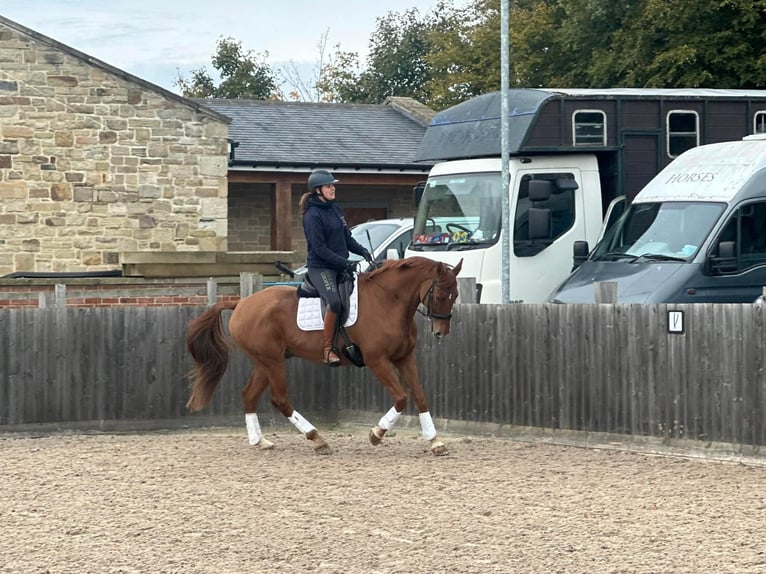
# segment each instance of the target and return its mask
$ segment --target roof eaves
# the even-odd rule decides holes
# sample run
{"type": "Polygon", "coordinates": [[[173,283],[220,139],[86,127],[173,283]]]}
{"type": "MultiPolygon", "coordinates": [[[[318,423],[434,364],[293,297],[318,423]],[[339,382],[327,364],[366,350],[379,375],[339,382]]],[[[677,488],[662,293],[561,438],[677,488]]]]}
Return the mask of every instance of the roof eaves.
{"type": "Polygon", "coordinates": [[[229,168],[233,171],[241,170],[246,171],[257,169],[262,171],[270,169],[278,170],[289,169],[305,169],[309,170],[318,168],[322,168],[334,170],[359,170],[384,172],[401,171],[429,171],[434,164],[429,162],[417,163],[380,164],[362,163],[316,162],[283,162],[267,161],[261,162],[257,161],[235,160],[229,163],[229,168]]]}

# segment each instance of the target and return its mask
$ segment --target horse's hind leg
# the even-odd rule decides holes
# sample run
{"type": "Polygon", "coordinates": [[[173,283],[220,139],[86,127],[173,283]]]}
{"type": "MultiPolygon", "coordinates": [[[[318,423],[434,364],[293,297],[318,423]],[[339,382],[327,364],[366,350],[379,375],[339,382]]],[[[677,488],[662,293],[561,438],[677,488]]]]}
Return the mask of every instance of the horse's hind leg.
{"type": "Polygon", "coordinates": [[[294,409],[287,395],[286,380],[286,369],[284,359],[270,364],[268,368],[271,386],[271,402],[304,436],[314,444],[315,452],[319,454],[331,454],[331,448],[313,425],[299,413],[294,409]]]}
{"type": "Polygon", "coordinates": [[[256,367],[253,370],[243,391],[243,401],[245,412],[245,420],[249,443],[251,446],[258,446],[262,449],[270,449],[274,447],[274,444],[263,436],[256,411],[261,395],[269,383],[268,376],[256,367]]]}

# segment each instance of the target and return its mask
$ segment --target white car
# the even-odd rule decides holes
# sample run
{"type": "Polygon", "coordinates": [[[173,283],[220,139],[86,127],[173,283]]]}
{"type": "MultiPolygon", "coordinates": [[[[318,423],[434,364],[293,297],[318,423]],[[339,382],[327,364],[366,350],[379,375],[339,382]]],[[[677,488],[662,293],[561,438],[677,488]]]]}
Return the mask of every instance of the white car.
{"type": "MultiPolygon", "coordinates": [[[[356,225],[350,229],[353,238],[372,253],[376,262],[380,262],[388,258],[389,250],[395,250],[398,258],[403,258],[405,249],[411,241],[414,218],[391,218],[393,219],[373,220],[356,225]]],[[[349,257],[350,261],[360,261],[359,270],[363,272],[368,270],[369,266],[359,255],[351,253],[349,257]]],[[[294,271],[296,276],[304,274],[306,270],[305,264],[294,271]]]]}

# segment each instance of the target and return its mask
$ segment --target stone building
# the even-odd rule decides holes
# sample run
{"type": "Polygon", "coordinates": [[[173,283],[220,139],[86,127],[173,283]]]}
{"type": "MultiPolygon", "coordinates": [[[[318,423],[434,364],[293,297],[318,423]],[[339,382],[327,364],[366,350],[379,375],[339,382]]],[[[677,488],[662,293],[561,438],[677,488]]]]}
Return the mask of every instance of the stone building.
{"type": "Polygon", "coordinates": [[[0,275],[120,272],[132,276],[231,274],[236,269],[250,270],[271,267],[274,258],[299,264],[306,256],[298,203],[311,169],[328,167],[341,181],[338,200],[350,225],[370,219],[411,216],[414,212],[413,187],[426,178],[432,164],[413,161],[433,111],[411,98],[392,98],[378,105],[240,100],[192,100],[179,96],[0,16],[0,275]]]}
{"type": "Polygon", "coordinates": [[[228,245],[227,167],[229,118],[193,101],[169,92],[0,16],[0,276],[18,271],[55,272],[101,271],[119,268],[121,252],[227,251],[228,245]]]}

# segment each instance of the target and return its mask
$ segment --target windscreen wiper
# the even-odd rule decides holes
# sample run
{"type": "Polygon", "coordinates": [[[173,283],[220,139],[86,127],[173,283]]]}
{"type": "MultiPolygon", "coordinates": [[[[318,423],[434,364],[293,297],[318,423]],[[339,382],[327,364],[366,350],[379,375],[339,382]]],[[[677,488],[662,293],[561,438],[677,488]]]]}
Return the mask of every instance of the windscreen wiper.
{"type": "Polygon", "coordinates": [[[632,261],[639,257],[622,251],[610,251],[603,255],[593,259],[593,261],[616,261],[622,259],[629,259],[632,261]]]}
{"type": "Polygon", "coordinates": [[[683,257],[673,256],[661,254],[648,253],[644,253],[636,257],[636,259],[645,259],[655,261],[685,261],[688,259],[683,257]]]}

